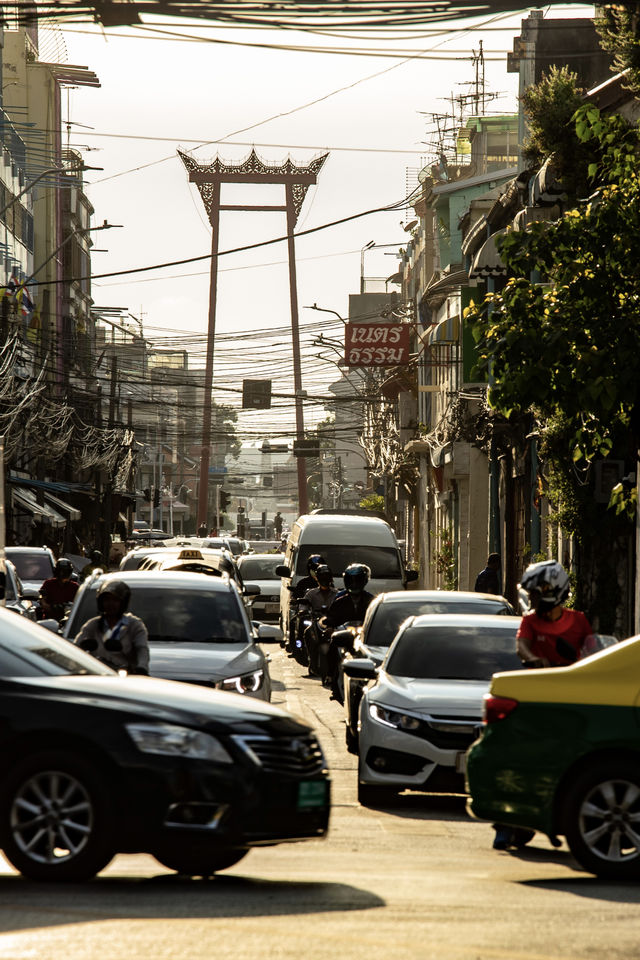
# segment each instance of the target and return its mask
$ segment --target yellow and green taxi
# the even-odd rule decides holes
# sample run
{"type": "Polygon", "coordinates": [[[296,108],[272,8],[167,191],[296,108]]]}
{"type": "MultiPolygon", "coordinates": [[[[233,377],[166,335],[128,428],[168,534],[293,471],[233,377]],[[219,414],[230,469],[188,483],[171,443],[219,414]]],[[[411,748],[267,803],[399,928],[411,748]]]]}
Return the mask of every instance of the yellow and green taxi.
{"type": "Polygon", "coordinates": [[[470,812],[477,818],[541,831],[553,839],[563,834],[575,858],[585,870],[606,878],[640,879],[640,636],[610,647],[569,667],[496,674],[485,698],[485,724],[481,738],[472,745],[467,756],[467,783],[470,812]]]}

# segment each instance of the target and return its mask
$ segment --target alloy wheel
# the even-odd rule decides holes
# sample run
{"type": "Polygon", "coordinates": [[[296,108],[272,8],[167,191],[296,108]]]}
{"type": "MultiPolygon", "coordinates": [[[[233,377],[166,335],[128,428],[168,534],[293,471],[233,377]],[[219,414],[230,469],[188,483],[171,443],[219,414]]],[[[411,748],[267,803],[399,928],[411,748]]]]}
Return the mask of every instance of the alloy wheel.
{"type": "Polygon", "coordinates": [[[45,864],[58,864],[79,856],[85,848],[92,834],[94,823],[93,807],[89,794],[81,782],[68,772],[45,770],[34,774],[22,784],[13,796],[10,813],[10,826],[15,845],[25,856],[38,863],[45,864]]]}

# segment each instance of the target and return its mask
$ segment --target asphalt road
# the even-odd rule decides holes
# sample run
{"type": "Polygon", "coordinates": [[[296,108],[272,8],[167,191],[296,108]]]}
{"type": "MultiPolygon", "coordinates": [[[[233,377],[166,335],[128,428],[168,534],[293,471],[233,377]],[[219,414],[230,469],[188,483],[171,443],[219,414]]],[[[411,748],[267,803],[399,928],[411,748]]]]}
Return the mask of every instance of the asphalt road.
{"type": "Polygon", "coordinates": [[[234,867],[210,881],[179,879],[146,856],[118,857],[93,883],[61,887],[25,882],[0,860],[0,956],[5,960],[39,960],[43,958],[123,960],[210,960],[269,958],[273,960],[394,960],[400,958],[451,960],[604,960],[630,959],[640,954],[640,886],[602,883],[577,870],[566,849],[555,850],[541,837],[519,854],[493,852],[491,827],[468,819],[462,799],[405,793],[392,808],[374,812],[356,804],[356,760],[345,752],[341,708],[279,648],[272,649],[275,702],[313,722],[332,768],[334,809],[329,839],[256,850],[234,867]]]}

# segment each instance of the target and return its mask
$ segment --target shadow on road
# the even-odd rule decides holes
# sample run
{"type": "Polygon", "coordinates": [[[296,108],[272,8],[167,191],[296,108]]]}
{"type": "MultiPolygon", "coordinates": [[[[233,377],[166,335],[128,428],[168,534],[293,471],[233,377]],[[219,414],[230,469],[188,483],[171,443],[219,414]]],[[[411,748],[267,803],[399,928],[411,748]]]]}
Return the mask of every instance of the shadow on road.
{"type": "Polygon", "coordinates": [[[112,919],[132,918],[155,919],[261,917],[288,916],[376,909],[386,905],[384,900],[368,891],[340,883],[274,881],[234,875],[219,875],[207,880],[187,878],[170,873],[143,878],[103,875],[85,884],[50,884],[30,882],[18,876],[0,876],[0,934],[29,928],[112,919]]]}
{"type": "MultiPolygon", "coordinates": [[[[573,878],[546,880],[539,880],[521,881],[522,885],[555,892],[562,892],[597,900],[622,903],[640,903],[640,885],[629,883],[625,884],[618,881],[606,881],[593,877],[578,876],[573,878]]],[[[565,851],[563,863],[575,870],[579,869],[572,859],[569,853],[565,851]]]]}
{"type": "Polygon", "coordinates": [[[399,795],[398,797],[367,809],[377,810],[396,817],[416,819],[430,819],[454,821],[465,821],[470,819],[467,814],[465,808],[467,796],[461,795],[414,793],[407,792],[399,795]]]}

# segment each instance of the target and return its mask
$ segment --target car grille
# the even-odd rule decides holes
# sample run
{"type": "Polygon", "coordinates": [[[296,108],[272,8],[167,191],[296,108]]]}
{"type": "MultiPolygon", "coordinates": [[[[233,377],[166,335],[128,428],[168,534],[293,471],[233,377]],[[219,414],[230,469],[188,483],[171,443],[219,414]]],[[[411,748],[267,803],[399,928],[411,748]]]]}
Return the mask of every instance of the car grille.
{"type": "Polygon", "coordinates": [[[326,766],[322,750],[316,738],[311,735],[296,737],[242,737],[238,736],[233,738],[262,769],[271,773],[285,774],[297,777],[314,775],[321,772],[326,766]]]}

